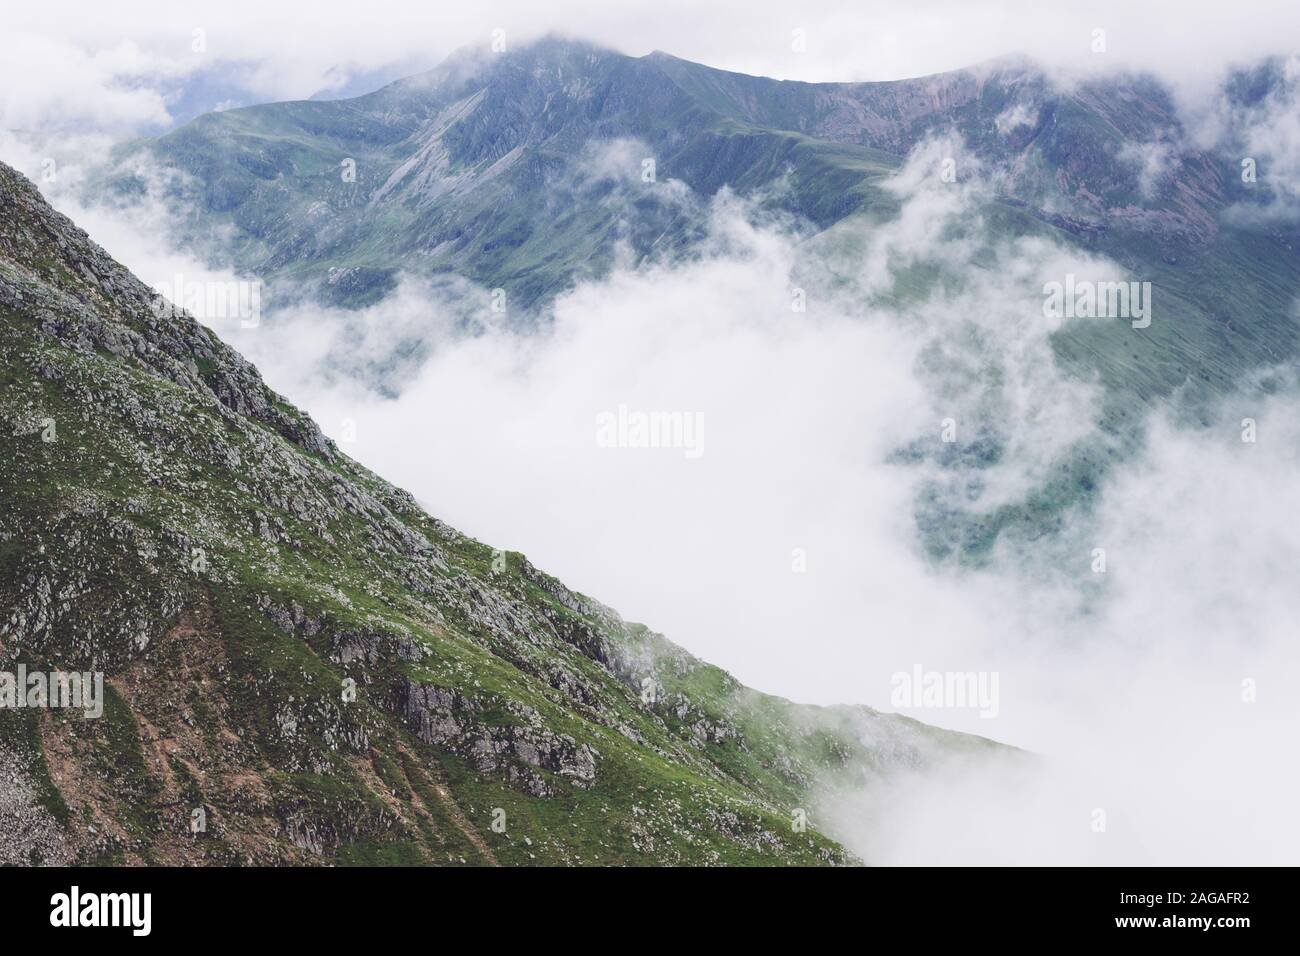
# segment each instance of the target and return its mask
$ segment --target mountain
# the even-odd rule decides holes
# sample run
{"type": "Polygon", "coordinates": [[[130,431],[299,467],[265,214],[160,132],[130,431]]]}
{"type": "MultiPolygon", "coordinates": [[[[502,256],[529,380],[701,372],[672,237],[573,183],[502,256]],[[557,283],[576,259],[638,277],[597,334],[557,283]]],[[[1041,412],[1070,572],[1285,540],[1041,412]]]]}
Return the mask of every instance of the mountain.
{"type": "Polygon", "coordinates": [[[421,511],[412,498],[343,455],[306,415],[266,387],[256,370],[185,313],[159,310],[155,294],[45,202],[25,178],[0,164],[0,588],[0,673],[103,672],[102,715],[38,707],[0,709],[0,861],[7,863],[838,864],[854,858],[818,827],[818,797],[954,754],[1006,753],[993,743],[859,707],[811,708],[759,693],[540,571],[525,558],[472,541],[421,511]]]}
{"type": "MultiPolygon", "coordinates": [[[[865,200],[884,201],[874,184],[897,163],[892,156],[766,129],[710,108],[671,80],[667,57],[634,59],[574,41],[551,39],[501,57],[462,52],[434,70],[351,100],[281,103],[208,114],[126,156],[126,169],[148,157],[181,174],[177,197],[204,214],[192,225],[196,242],[211,234],[214,220],[234,226],[233,261],[267,278],[294,278],[314,283],[333,300],[357,305],[388,291],[398,271],[456,272],[488,287],[507,288],[513,306],[527,308],[559,292],[573,276],[602,269],[620,240],[640,253],[683,246],[698,232],[697,219],[673,191],[651,189],[642,180],[644,159],[655,157],[657,182],[680,179],[697,191],[764,186],[796,168],[792,186],[799,211],[825,226],[865,200]],[[343,163],[354,164],[355,179],[345,180],[343,163]]],[[[144,184],[130,172],[115,183],[128,194],[144,184]]]]}
{"type": "MultiPolygon", "coordinates": [[[[1242,182],[1241,160],[1260,144],[1242,131],[1265,105],[1287,109],[1285,71],[1270,63],[1229,76],[1222,92],[1226,136],[1207,146],[1185,126],[1172,92],[1153,77],[1106,74],[1062,84],[1028,61],[1012,57],[937,76],[874,83],[802,83],[729,73],[660,53],[635,58],[575,40],[551,37],[504,54],[462,50],[435,69],[349,100],[268,104],[211,114],[157,139],[134,144],[115,158],[109,191],[129,200],[161,182],[181,239],[219,262],[329,303],[356,306],[378,300],[404,275],[467,278],[483,288],[461,296],[469,312],[487,311],[487,289],[504,291],[512,315],[544,316],[547,303],[579,280],[605,274],[616,261],[670,260],[692,255],[708,214],[708,199],[725,187],[778,214],[832,264],[831,283],[840,283],[862,264],[864,236],[898,218],[901,199],[888,183],[927,136],[950,138],[961,181],[974,165],[995,190],[970,229],[987,248],[1031,236],[1081,259],[1102,259],[1155,288],[1160,318],[1136,336],[1115,323],[1071,323],[1052,334],[1053,358],[1066,375],[1102,386],[1098,427],[1020,499],[993,505],[922,495],[916,520],[931,556],[980,562],[1006,533],[1032,540],[1062,526],[1067,511],[1093,502],[1111,467],[1140,445],[1146,413],[1160,403],[1177,402],[1188,419],[1205,419],[1204,404],[1266,380],[1267,371],[1300,355],[1295,303],[1300,294],[1300,222],[1260,214],[1286,185],[1242,182]],[[342,177],[344,162],[355,163],[355,179],[342,177]],[[648,159],[654,162],[654,182],[642,178],[648,159]]],[[[1011,438],[986,415],[956,450],[900,449],[900,461],[923,458],[977,472],[999,461],[1011,438]]],[[[427,343],[403,341],[400,354],[355,374],[390,395],[427,343]]],[[[935,276],[897,276],[892,303],[906,308],[945,289],[935,276]]],[[[1002,372],[991,364],[982,378],[995,390],[1002,372]]]]}
{"type": "Polygon", "coordinates": [[[971,156],[997,170],[1007,202],[1052,225],[1066,240],[1113,245],[1158,262],[1214,240],[1220,211],[1248,194],[1236,177],[1237,157],[1174,146],[1185,138],[1171,94],[1151,77],[1099,78],[1062,90],[1034,65],[1012,58],[938,76],[875,83],[802,83],[735,74],[658,53],[636,58],[574,40],[551,37],[505,54],[463,50],[435,69],[350,100],[276,103],[212,113],[124,153],[114,186],[127,195],[145,188],[144,166],[169,170],[171,195],[199,213],[189,224],[189,237],[200,245],[221,226],[233,227],[234,241],[220,249],[235,265],[266,278],[298,278],[345,305],[366,303],[390,289],[399,271],[426,274],[452,272],[506,292],[522,309],[546,302],[575,279],[607,269],[620,243],[640,257],[686,249],[699,230],[699,209],[663,185],[675,179],[703,198],[725,186],[747,195],[759,194],[819,230],[855,214],[888,215],[898,203],[880,184],[922,138],[937,133],[960,133],[971,156]],[[647,160],[654,161],[654,183],[643,179],[647,160]]]}

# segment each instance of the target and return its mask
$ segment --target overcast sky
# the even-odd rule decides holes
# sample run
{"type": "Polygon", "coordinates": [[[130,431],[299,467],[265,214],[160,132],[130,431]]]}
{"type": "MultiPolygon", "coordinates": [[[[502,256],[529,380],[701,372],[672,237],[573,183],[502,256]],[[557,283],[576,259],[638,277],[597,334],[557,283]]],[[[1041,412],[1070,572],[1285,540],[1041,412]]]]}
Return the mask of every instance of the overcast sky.
{"type": "Polygon", "coordinates": [[[73,0],[8,5],[0,47],[0,116],[5,128],[34,128],[67,122],[104,126],[168,123],[183,105],[178,91],[185,77],[221,75],[219,97],[230,84],[234,103],[305,97],[333,88],[350,89],[349,78],[419,70],[463,45],[488,44],[493,30],[503,29],[509,43],[518,44],[550,30],[585,37],[637,56],[658,49],[718,67],[791,79],[820,80],[890,79],[951,69],[1016,51],[1061,68],[1134,67],[1186,81],[1212,76],[1224,65],[1278,52],[1300,34],[1300,4],[1286,0],[1243,0],[1235,3],[1102,0],[1041,3],[1034,0],[911,0],[900,2],[746,0],[625,2],[565,0],[543,4],[522,0],[454,4],[417,0],[318,0],[309,4],[282,4],[251,0],[193,3],[151,0],[107,4],[73,0]],[[1091,52],[1096,29],[1106,30],[1106,53],[1091,52]],[[794,52],[795,30],[803,31],[805,52],[794,52]],[[195,52],[195,30],[202,31],[202,51],[195,52]]]}

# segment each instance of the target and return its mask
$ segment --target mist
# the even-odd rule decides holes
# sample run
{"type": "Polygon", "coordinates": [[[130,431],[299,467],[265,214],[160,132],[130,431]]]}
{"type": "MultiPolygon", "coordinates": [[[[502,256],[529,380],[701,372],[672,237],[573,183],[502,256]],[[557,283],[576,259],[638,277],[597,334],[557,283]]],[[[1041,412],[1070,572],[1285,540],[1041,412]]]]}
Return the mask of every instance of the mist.
{"type": "Polygon", "coordinates": [[[568,0],[541,8],[518,0],[493,0],[468,6],[435,8],[409,0],[375,0],[363,9],[343,0],[320,0],[310,19],[273,4],[234,0],[219,5],[144,0],[92,9],[53,0],[13,10],[1,41],[0,77],[10,89],[37,68],[45,82],[30,85],[29,96],[5,101],[3,126],[24,127],[51,110],[68,111],[105,126],[138,123],[164,125],[187,97],[208,97],[208,110],[233,98],[236,105],[350,92],[355,78],[379,79],[385,69],[400,62],[411,72],[432,66],[458,47],[488,43],[496,30],[515,46],[553,31],[582,37],[638,56],[658,49],[724,69],[805,81],[889,80],[953,70],[1008,54],[1026,54],[1049,68],[1141,70],[1196,87],[1203,76],[1270,55],[1292,53],[1287,42],[1300,32],[1300,14],[1292,3],[1248,0],[1232,5],[1164,0],[1137,5],[1109,0],[1071,0],[1045,5],[1026,0],[921,0],[907,4],[847,4],[839,0],[814,0],[794,8],[780,2],[699,4],[676,0],[647,5],[568,0]],[[1105,52],[1095,52],[1096,30],[1105,34],[1105,52]]]}

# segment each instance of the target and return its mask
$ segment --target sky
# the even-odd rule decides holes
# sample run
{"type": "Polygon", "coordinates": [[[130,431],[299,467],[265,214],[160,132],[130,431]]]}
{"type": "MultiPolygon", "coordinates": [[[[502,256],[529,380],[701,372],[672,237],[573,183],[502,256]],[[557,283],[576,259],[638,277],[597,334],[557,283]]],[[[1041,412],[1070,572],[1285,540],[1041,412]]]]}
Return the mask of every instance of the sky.
{"type": "MultiPolygon", "coordinates": [[[[891,676],[914,668],[998,673],[1001,693],[995,718],[969,710],[916,711],[921,719],[1021,745],[1045,757],[1048,769],[1025,776],[971,767],[905,779],[827,807],[838,833],[879,862],[1294,862],[1300,849],[1289,760],[1300,724],[1294,703],[1297,539],[1277,516],[1299,512],[1300,403],[1290,391],[1254,408],[1261,439],[1245,449],[1226,406],[1208,429],[1190,432],[1154,409],[1146,450],[1111,476],[1097,514],[1073,522],[1039,551],[1000,554],[978,572],[936,568],[920,554],[913,513],[917,493],[934,474],[892,460],[894,450],[952,417],[961,428],[989,396],[921,372],[927,349],[998,369],[1016,400],[1000,405],[1007,456],[988,476],[981,503],[1015,499],[1070,443],[1097,430],[1098,390],[1057,370],[1039,295],[1042,279],[1070,272],[1106,276],[1115,265],[1030,241],[988,250],[947,241],[945,226],[976,213],[991,186],[976,174],[947,189],[922,173],[962,144],[925,142],[891,182],[902,206],[898,220],[867,236],[851,288],[869,294],[897,264],[930,264],[978,279],[906,316],[813,286],[807,313],[791,312],[790,292],[809,263],[797,239],[734,195],[683,198],[707,208],[711,238],[699,260],[651,269],[620,268],[561,297],[546,333],[527,337],[504,327],[455,336],[465,285],[432,286],[408,276],[390,297],[356,316],[311,306],[286,309],[253,330],[214,320],[213,328],[260,367],[271,385],[308,410],[347,452],[413,493],[436,516],[484,541],[526,553],[535,564],[764,690],[815,703],[854,702],[891,711],[891,676]],[[347,326],[348,348],[383,357],[403,335],[432,331],[438,343],[395,400],[320,371],[347,326]],[[623,405],[699,416],[701,450],[603,448],[591,439],[597,417],[623,405]],[[1094,608],[1096,547],[1106,548],[1105,599],[1094,608]],[[1109,844],[1088,825],[1099,806],[1110,811],[1109,844]],[[997,268],[970,270],[979,252],[993,254],[997,268]]],[[[313,3],[305,16],[291,5],[235,3],[30,4],[8,14],[0,49],[0,157],[32,173],[43,153],[17,130],[77,143],[66,177],[46,195],[145,280],[227,278],[167,243],[164,205],[111,209],[86,203],[74,186],[111,141],[165,128],[193,108],[345,91],[428,65],[503,28],[510,44],[556,29],[639,55],[658,49],[720,67],[798,80],[868,80],[920,75],[1020,52],[1060,71],[1147,69],[1169,80],[1193,111],[1223,67],[1277,52],[1300,35],[1300,7],[1293,3],[767,3],[541,4],[313,3]],[[1106,53],[1091,52],[1095,29],[1105,30],[1106,53]]],[[[1300,135],[1294,111],[1259,125],[1260,145],[1295,165],[1300,135]]]]}
{"type": "Polygon", "coordinates": [[[192,113],[196,101],[207,107],[361,91],[404,72],[428,68],[459,46],[488,45],[497,29],[513,44],[553,31],[585,38],[633,55],[662,51],[722,68],[802,81],[882,80],[940,72],[1019,52],[1062,71],[1122,68],[1152,71],[1186,86],[1193,96],[1204,79],[1230,64],[1281,52],[1300,31],[1300,6],[1286,0],[1245,0],[1237,3],[1103,0],[1042,3],[1029,0],[911,0],[905,3],[755,0],[702,3],[691,0],[609,3],[604,0],[560,0],[542,5],[524,0],[454,4],[421,0],[318,0],[307,6],[251,0],[198,3],[152,0],[104,4],[70,0],[9,5],[0,49],[0,127],[25,129],[71,123],[117,129],[165,126],[192,113]],[[1105,53],[1094,53],[1095,30],[1105,31],[1105,53]]]}

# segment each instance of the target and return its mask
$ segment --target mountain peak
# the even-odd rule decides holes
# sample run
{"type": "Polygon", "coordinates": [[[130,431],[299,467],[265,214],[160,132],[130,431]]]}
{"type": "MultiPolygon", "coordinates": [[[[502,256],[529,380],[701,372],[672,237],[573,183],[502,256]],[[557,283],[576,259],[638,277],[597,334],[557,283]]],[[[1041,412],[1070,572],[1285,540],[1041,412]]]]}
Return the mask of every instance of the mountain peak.
{"type": "Polygon", "coordinates": [[[460,88],[468,84],[511,70],[576,70],[588,68],[598,60],[624,56],[616,51],[589,41],[553,32],[517,45],[512,44],[508,36],[501,38],[504,49],[495,48],[496,38],[459,47],[451,52],[433,69],[398,80],[372,96],[382,96],[387,93],[417,91],[426,92],[460,88]]]}

